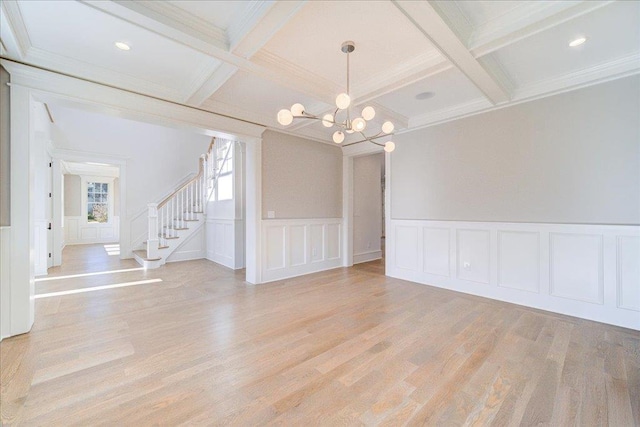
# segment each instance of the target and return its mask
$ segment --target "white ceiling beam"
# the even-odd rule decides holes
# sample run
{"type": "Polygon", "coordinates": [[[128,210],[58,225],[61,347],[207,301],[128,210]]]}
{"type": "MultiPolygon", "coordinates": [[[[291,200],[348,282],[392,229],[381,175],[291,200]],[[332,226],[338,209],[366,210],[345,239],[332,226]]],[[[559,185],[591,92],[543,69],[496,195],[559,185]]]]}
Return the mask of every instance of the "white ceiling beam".
{"type": "MultiPolygon", "coordinates": [[[[168,2],[158,1],[141,1],[119,0],[112,0],[113,2],[156,21],[171,27],[183,33],[190,35],[217,47],[227,50],[229,45],[229,41],[226,31],[213,25],[207,21],[184,10],[168,2]]],[[[96,4],[96,0],[89,3],[96,4]]]]}
{"type": "MultiPolygon", "coordinates": [[[[277,31],[283,27],[300,9],[305,1],[253,1],[248,13],[240,15],[230,26],[228,31],[231,53],[240,58],[249,59],[265,45],[277,31]]],[[[189,104],[199,106],[225,84],[237,71],[240,67],[227,63],[222,63],[214,72],[201,82],[200,86],[185,101],[189,104]]]]}
{"type": "Polygon", "coordinates": [[[425,1],[391,0],[395,5],[440,51],[444,55],[470,79],[478,88],[482,92],[495,104],[509,101],[509,94],[501,86],[494,77],[489,74],[476,59],[430,3],[425,1]]]}
{"type": "Polygon", "coordinates": [[[23,60],[31,47],[31,43],[17,1],[13,0],[3,0],[0,4],[0,40],[7,53],[13,58],[23,60]]]}

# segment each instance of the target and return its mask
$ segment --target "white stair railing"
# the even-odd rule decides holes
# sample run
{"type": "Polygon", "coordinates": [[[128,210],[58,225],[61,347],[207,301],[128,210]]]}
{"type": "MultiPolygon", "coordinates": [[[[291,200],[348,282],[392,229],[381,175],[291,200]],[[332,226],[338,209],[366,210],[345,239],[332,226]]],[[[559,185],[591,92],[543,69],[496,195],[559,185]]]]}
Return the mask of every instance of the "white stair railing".
{"type": "Polygon", "coordinates": [[[213,138],[206,154],[200,156],[198,174],[164,199],[159,203],[148,203],[148,223],[147,260],[160,259],[159,249],[169,246],[169,240],[178,238],[178,230],[187,228],[188,222],[197,220],[197,214],[205,212],[207,201],[215,189],[220,172],[227,160],[233,143],[232,141],[213,138]],[[216,168],[216,159],[213,151],[219,148],[225,152],[224,159],[220,166],[216,168]]]}

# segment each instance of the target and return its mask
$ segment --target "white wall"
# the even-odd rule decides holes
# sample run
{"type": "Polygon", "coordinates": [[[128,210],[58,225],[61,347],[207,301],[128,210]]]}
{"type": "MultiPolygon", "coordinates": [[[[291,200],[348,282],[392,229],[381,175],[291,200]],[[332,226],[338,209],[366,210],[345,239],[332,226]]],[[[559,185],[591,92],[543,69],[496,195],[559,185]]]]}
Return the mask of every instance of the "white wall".
{"type": "Polygon", "coordinates": [[[610,82],[396,136],[396,149],[391,157],[393,173],[391,214],[395,219],[410,219],[608,224],[640,224],[640,75],[610,82]]]}
{"type": "Polygon", "coordinates": [[[640,226],[640,78],[635,76],[397,136],[396,151],[389,156],[391,165],[387,172],[387,188],[391,188],[391,203],[388,208],[386,272],[389,276],[640,330],[640,226]]]}
{"type": "Polygon", "coordinates": [[[272,131],[266,131],[263,136],[262,151],[262,203],[263,219],[269,218],[268,211],[274,212],[276,218],[333,218],[342,216],[342,150],[338,147],[272,131]]]}
{"type": "Polygon", "coordinates": [[[46,275],[48,266],[49,240],[53,238],[52,230],[49,230],[49,225],[52,221],[52,213],[51,209],[52,199],[48,196],[52,189],[52,169],[50,165],[51,159],[48,149],[52,136],[52,125],[43,103],[35,101],[31,106],[31,117],[30,128],[32,144],[32,149],[31,153],[34,164],[33,208],[34,220],[34,229],[33,244],[36,275],[46,275]]]}
{"type": "Polygon", "coordinates": [[[234,143],[231,148],[233,151],[230,158],[233,163],[232,175],[233,185],[233,199],[217,201],[214,197],[207,203],[206,230],[206,258],[232,269],[240,269],[245,267],[245,226],[244,217],[245,185],[244,181],[245,169],[245,145],[238,143],[234,143]]]}
{"type": "MultiPolygon", "coordinates": [[[[148,203],[158,202],[176,188],[188,175],[197,173],[198,169],[199,155],[206,153],[211,137],[181,130],[67,108],[55,107],[53,111],[58,132],[54,135],[54,144],[58,149],[75,151],[126,160],[126,204],[126,212],[120,212],[120,221],[124,223],[123,229],[129,231],[130,238],[124,240],[131,242],[132,247],[146,239],[147,227],[146,209],[148,203]]],[[[122,249],[123,256],[131,256],[126,247],[122,249]]]]}
{"type": "Polygon", "coordinates": [[[382,258],[381,246],[382,226],[382,202],[381,173],[384,162],[384,154],[380,153],[356,158],[353,163],[353,259],[354,264],[382,258]]]}
{"type": "Polygon", "coordinates": [[[10,225],[10,169],[11,167],[10,156],[10,92],[8,84],[10,79],[9,75],[3,67],[0,67],[0,226],[6,226],[10,225]]]}

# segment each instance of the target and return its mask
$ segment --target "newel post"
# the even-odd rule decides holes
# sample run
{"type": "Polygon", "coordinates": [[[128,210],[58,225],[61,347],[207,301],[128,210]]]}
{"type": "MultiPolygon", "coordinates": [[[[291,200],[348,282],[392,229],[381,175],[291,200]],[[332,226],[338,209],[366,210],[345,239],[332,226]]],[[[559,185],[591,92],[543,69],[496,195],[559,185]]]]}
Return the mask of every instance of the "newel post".
{"type": "Polygon", "coordinates": [[[147,251],[147,259],[154,259],[158,258],[159,244],[158,219],[158,203],[148,203],[148,228],[147,251]]]}

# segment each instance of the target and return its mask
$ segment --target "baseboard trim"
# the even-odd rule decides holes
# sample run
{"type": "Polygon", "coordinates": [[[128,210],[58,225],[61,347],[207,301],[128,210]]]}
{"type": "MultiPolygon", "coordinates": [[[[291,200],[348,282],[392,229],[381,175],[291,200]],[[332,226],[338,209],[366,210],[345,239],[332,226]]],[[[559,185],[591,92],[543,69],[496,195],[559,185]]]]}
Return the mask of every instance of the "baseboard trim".
{"type": "Polygon", "coordinates": [[[382,258],[382,251],[380,250],[375,250],[377,251],[362,252],[364,253],[354,254],[353,257],[353,265],[357,264],[372,261],[377,260],[382,258]]]}

